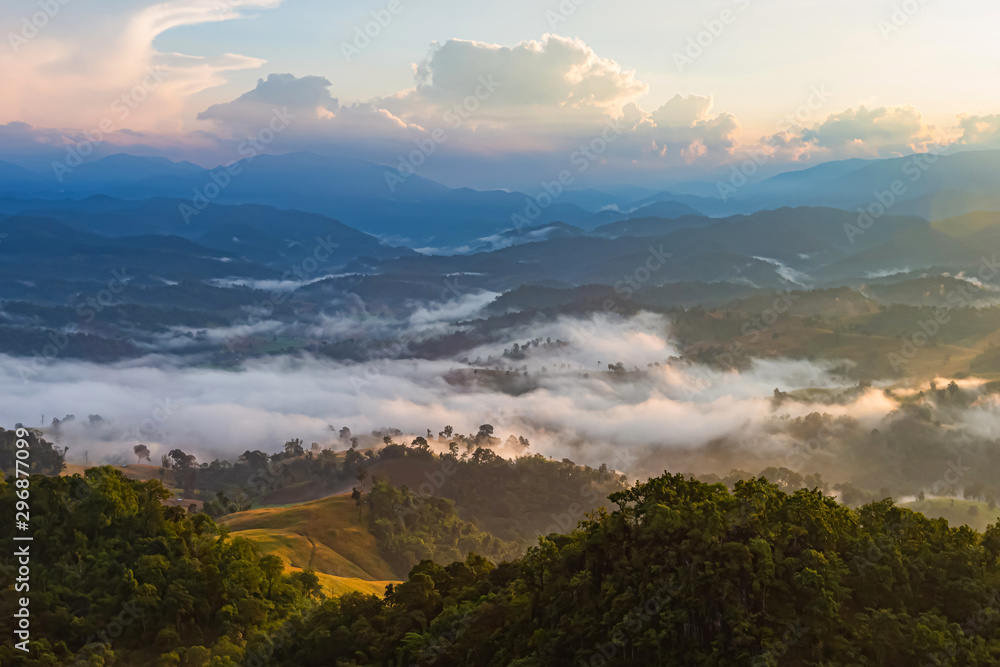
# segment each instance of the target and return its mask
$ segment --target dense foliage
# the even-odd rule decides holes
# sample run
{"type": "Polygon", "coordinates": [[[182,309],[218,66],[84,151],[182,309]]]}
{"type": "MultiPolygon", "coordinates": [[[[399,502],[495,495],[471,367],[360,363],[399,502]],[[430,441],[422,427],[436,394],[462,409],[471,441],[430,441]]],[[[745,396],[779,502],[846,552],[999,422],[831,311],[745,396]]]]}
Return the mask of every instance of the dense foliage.
{"type": "MultiPolygon", "coordinates": [[[[247,541],[231,538],[206,515],[163,506],[167,494],[158,481],[134,482],[108,467],[90,470],[85,477],[31,477],[33,555],[31,579],[33,651],[25,665],[169,665],[179,667],[229,667],[235,665],[515,665],[522,667],[569,665],[991,665],[1000,663],[1000,528],[992,525],[984,535],[896,507],[888,499],[853,510],[814,490],[785,491],[762,479],[736,482],[734,489],[669,474],[611,495],[617,510],[592,512],[573,532],[545,536],[519,560],[499,564],[474,553],[449,565],[439,564],[467,549],[503,558],[509,545],[457,519],[450,500],[421,496],[378,480],[360,500],[372,506],[372,528],[385,552],[402,560],[428,556],[382,599],[357,593],[318,602],[318,581],[309,571],[286,576],[280,558],[259,556],[247,541]]],[[[3,607],[12,608],[11,545],[5,545],[3,607]]],[[[0,512],[13,514],[14,484],[0,482],[0,512]]],[[[0,650],[4,665],[16,656],[9,644],[0,650]]]]}
{"type": "MultiPolygon", "coordinates": [[[[244,664],[248,655],[268,652],[284,620],[298,612],[320,589],[315,575],[307,571],[286,577],[282,561],[274,556],[259,557],[249,541],[231,538],[205,514],[190,515],[182,509],[166,507],[160,502],[169,495],[158,481],[144,482],[130,481],[112,467],[89,469],[84,477],[49,477],[38,475],[30,477],[31,534],[30,599],[32,637],[30,658],[5,643],[0,648],[0,664],[53,665],[157,665],[177,667],[229,667],[244,664]]],[[[3,609],[12,609],[15,594],[13,548],[9,533],[3,539],[3,609]]],[[[0,515],[14,516],[15,479],[0,480],[0,515]]]]}
{"type": "Polygon", "coordinates": [[[545,537],[521,561],[495,566],[476,555],[445,567],[425,560],[383,600],[355,594],[323,602],[316,612],[292,623],[294,634],[277,650],[276,664],[299,667],[313,665],[515,665],[519,667],[570,665],[991,665],[1000,663],[1000,603],[998,567],[1000,532],[994,525],[983,535],[899,508],[887,500],[853,510],[816,491],[801,490],[789,496],[764,480],[740,481],[733,490],[668,474],[612,496],[618,511],[595,514],[571,534],[545,537]]]}
{"type": "MultiPolygon", "coordinates": [[[[505,458],[489,447],[500,445],[500,440],[489,435],[493,427],[487,424],[475,435],[453,434],[448,426],[439,436],[440,443],[449,442],[450,452],[439,456],[431,452],[425,439],[417,438],[409,447],[390,443],[377,452],[376,460],[382,462],[405,458],[408,462],[423,461],[431,465],[414,491],[423,496],[435,495],[453,501],[460,516],[479,525],[482,529],[504,541],[532,543],[537,535],[570,530],[590,511],[601,505],[609,494],[624,488],[626,478],[610,471],[605,464],[596,468],[579,465],[567,459],[556,461],[540,455],[525,455],[515,458],[505,458]]],[[[377,474],[384,474],[376,467],[377,474]]]]}
{"type": "Polygon", "coordinates": [[[380,555],[398,572],[405,573],[416,563],[426,560],[437,562],[449,562],[462,559],[464,554],[475,552],[493,560],[511,559],[521,554],[519,545],[501,540],[458,518],[452,501],[438,497],[415,495],[407,489],[398,489],[379,479],[374,484],[367,501],[372,510],[370,514],[371,530],[376,538],[380,555]]]}
{"type": "MultiPolygon", "coordinates": [[[[451,500],[461,518],[504,541],[528,546],[538,534],[569,530],[591,510],[599,506],[609,494],[623,488],[625,479],[604,466],[597,468],[578,465],[567,459],[558,462],[539,455],[528,455],[529,441],[511,436],[506,443],[492,436],[493,426],[484,423],[475,434],[456,433],[449,425],[434,438],[417,437],[407,446],[380,432],[354,437],[346,427],[341,429],[341,441],[350,448],[342,452],[316,447],[306,448],[300,439],[288,440],[279,452],[246,451],[233,463],[223,460],[200,464],[182,451],[173,449],[164,461],[171,478],[190,497],[205,500],[204,511],[214,516],[244,510],[255,504],[284,504],[290,501],[280,494],[306,488],[315,497],[349,491],[352,486],[363,488],[376,477],[402,488],[410,480],[414,498],[435,496],[451,500]],[[523,452],[521,456],[509,459],[495,452],[502,446],[523,452]],[[430,443],[449,448],[445,454],[435,454],[430,443]],[[371,447],[362,453],[362,444],[371,447]]],[[[290,495],[296,501],[308,497],[290,495]]]]}
{"type": "Polygon", "coordinates": [[[0,428],[0,472],[8,476],[16,474],[15,463],[16,445],[19,429],[23,438],[28,444],[28,457],[24,460],[30,473],[52,475],[60,473],[64,467],[65,448],[59,448],[44,439],[37,430],[18,427],[11,430],[0,428]]]}

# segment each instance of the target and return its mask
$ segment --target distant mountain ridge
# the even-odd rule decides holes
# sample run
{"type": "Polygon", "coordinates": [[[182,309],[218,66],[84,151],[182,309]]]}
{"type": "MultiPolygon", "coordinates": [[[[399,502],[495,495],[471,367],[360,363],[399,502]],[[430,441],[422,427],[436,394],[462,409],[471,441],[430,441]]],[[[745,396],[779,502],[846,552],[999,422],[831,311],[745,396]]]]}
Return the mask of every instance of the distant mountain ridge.
{"type": "Polygon", "coordinates": [[[1000,210],[1000,196],[995,195],[995,184],[1000,176],[1000,150],[960,152],[949,155],[915,155],[886,159],[855,159],[827,162],[805,169],[785,172],[758,183],[742,184],[723,199],[664,191],[648,194],[634,188],[634,201],[593,188],[565,193],[552,202],[538,201],[523,192],[448,187],[418,174],[405,175],[392,168],[353,158],[324,156],[304,152],[257,156],[212,169],[159,157],[117,154],[81,164],[63,173],[37,173],[8,162],[0,162],[0,198],[81,199],[101,195],[130,200],[161,198],[228,205],[257,204],[320,214],[398,245],[413,247],[458,247],[523,226],[525,219],[533,226],[560,222],[587,230],[636,217],[678,218],[693,215],[721,217],[791,206],[824,206],[854,211],[878,205],[878,193],[890,192],[895,182],[902,193],[891,196],[890,213],[940,219],[982,210],[1000,210]]]}

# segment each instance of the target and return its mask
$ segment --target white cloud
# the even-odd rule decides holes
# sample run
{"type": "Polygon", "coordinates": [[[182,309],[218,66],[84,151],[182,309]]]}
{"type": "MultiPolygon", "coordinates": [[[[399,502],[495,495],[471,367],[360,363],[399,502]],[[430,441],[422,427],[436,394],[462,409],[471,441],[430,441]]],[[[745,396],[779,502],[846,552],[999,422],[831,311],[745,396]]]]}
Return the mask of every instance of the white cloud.
{"type": "Polygon", "coordinates": [[[188,96],[225,82],[223,74],[234,70],[259,67],[266,61],[248,56],[226,53],[211,58],[158,51],[153,45],[154,40],[169,29],[241,18],[248,9],[276,8],[283,0],[174,0],[155,2],[146,1],[129,4],[128,10],[107,9],[96,22],[84,3],[71,3],[17,50],[0,50],[0,70],[5,74],[5,92],[0,102],[0,117],[9,120],[30,120],[34,125],[93,129],[106,119],[116,122],[116,129],[178,131],[182,128],[178,119],[188,96]],[[145,85],[141,100],[124,117],[114,101],[145,85]],[[150,70],[157,72],[159,79],[153,87],[148,84],[150,70]]]}
{"type": "Polygon", "coordinates": [[[309,76],[298,78],[290,74],[270,74],[266,80],[260,79],[255,88],[231,102],[213,105],[198,115],[198,120],[209,120],[236,134],[256,128],[273,116],[275,109],[287,107],[291,112],[313,120],[324,120],[333,118],[339,108],[338,100],[332,97],[329,90],[331,83],[323,77],[309,76]]]}
{"type": "Polygon", "coordinates": [[[690,127],[700,121],[708,120],[708,113],[713,101],[711,96],[685,95],[677,94],[661,107],[651,113],[650,117],[658,126],[679,127],[690,127]]]}
{"type": "Polygon", "coordinates": [[[868,109],[865,105],[856,109],[852,108],[831,115],[824,120],[801,132],[800,139],[804,144],[811,145],[822,151],[842,157],[891,157],[920,152],[935,141],[934,128],[925,123],[919,111],[912,107],[884,107],[868,109]]]}
{"type": "Polygon", "coordinates": [[[958,119],[958,130],[962,133],[956,143],[967,146],[997,146],[1000,142],[1000,114],[992,114],[988,115],[961,115],[958,119]]]}
{"type": "Polygon", "coordinates": [[[511,47],[457,39],[433,46],[431,52],[416,69],[417,86],[413,94],[422,101],[443,106],[449,106],[464,99],[478,86],[481,77],[494,77],[501,85],[493,97],[493,107],[509,110],[526,107],[537,110],[541,108],[580,109],[594,108],[615,111],[648,91],[648,86],[638,81],[633,71],[624,71],[617,62],[600,57],[581,40],[546,34],[539,40],[527,40],[511,47]]]}
{"type": "Polygon", "coordinates": [[[875,389],[848,403],[821,406],[789,400],[777,408],[770,398],[774,386],[785,390],[830,384],[826,366],[805,361],[777,360],[756,362],[748,372],[712,372],[682,363],[666,363],[677,351],[668,336],[669,321],[657,315],[641,314],[630,319],[601,315],[580,319],[564,318],[509,332],[509,342],[484,348],[470,354],[498,355],[504,347],[538,337],[570,342],[567,348],[531,348],[525,361],[507,361],[510,366],[528,365],[531,379],[520,376],[479,377],[457,360],[379,360],[364,364],[347,364],[315,359],[271,358],[248,361],[240,372],[185,366],[165,356],[108,365],[55,360],[25,386],[17,373],[21,360],[0,356],[0,378],[11,390],[0,405],[0,423],[24,422],[44,412],[51,416],[100,414],[107,420],[99,435],[82,426],[67,429],[60,444],[71,445],[71,459],[89,450],[91,461],[132,449],[123,445],[121,435],[146,423],[142,438],[157,457],[177,446],[205,460],[257,448],[272,452],[292,436],[328,444],[333,437],[327,426],[349,426],[356,434],[391,425],[411,434],[452,424],[460,432],[474,431],[483,422],[493,423],[502,438],[511,433],[528,435],[535,451],[595,464],[611,460],[613,450],[634,448],[658,452],[657,464],[694,465],[722,439],[732,440],[722,472],[739,465],[781,464],[791,441],[766,434],[771,418],[804,416],[818,410],[835,416],[850,415],[872,428],[895,406],[875,389]],[[620,376],[596,370],[619,360],[630,370],[636,365],[647,373],[620,376]],[[170,405],[168,418],[149,420],[163,404],[170,405]],[[512,389],[521,381],[526,391],[499,391],[501,383],[512,389]]]}

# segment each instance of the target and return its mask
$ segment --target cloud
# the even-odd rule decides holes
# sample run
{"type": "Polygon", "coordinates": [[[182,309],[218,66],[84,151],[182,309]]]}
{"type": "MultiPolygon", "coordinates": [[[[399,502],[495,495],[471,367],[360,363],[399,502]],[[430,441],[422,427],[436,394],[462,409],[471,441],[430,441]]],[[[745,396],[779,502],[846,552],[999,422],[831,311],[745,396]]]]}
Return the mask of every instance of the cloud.
{"type": "MultiPolygon", "coordinates": [[[[500,341],[471,352],[494,361],[474,368],[457,359],[429,360],[414,358],[403,348],[400,357],[376,359],[366,363],[342,363],[305,356],[250,359],[236,372],[191,365],[164,355],[104,365],[55,358],[25,385],[18,370],[25,360],[0,355],[0,383],[10,388],[0,406],[0,424],[35,423],[38,415],[77,415],[76,421],[47,436],[70,448],[70,461],[127,461],[137,441],[149,446],[155,460],[175,447],[196,455],[202,463],[217,457],[233,459],[248,448],[274,452],[290,437],[341,448],[329,426],[348,426],[366,448],[382,440],[367,433],[390,426],[404,431],[398,442],[450,424],[461,433],[475,432],[480,424],[491,423],[502,441],[509,435],[526,435],[532,443],[531,452],[596,465],[605,462],[635,478],[665,470],[725,474],[737,467],[754,473],[768,466],[786,466],[804,474],[819,472],[830,483],[863,476],[879,466],[896,467],[892,452],[877,451],[861,455],[875,428],[888,433],[896,423],[914,418],[913,411],[879,388],[844,387],[832,374],[835,362],[782,359],[755,360],[745,371],[715,370],[678,359],[669,318],[643,312],[629,318],[603,314],[542,320],[508,329],[500,341]],[[548,337],[554,344],[527,346],[518,360],[499,356],[505,347],[548,337]],[[622,362],[626,372],[607,372],[611,362],[622,362]],[[775,386],[788,393],[780,402],[771,396],[775,386]],[[815,387],[829,391],[808,393],[795,390],[815,387]]],[[[968,408],[949,410],[949,444],[971,447],[996,438],[1000,399],[983,396],[968,408]]],[[[395,321],[397,328],[435,329],[450,318],[445,312],[431,310],[395,321]]],[[[491,296],[484,293],[455,306],[450,317],[464,318],[491,296]]],[[[353,322],[339,327],[343,336],[357,336],[353,322]]]]}
{"type": "Polygon", "coordinates": [[[416,88],[411,96],[424,102],[446,106],[462,101],[479,86],[482,77],[493,78],[501,84],[494,94],[491,106],[496,109],[596,109],[617,111],[625,104],[648,92],[648,86],[637,80],[633,71],[624,71],[617,62],[600,57],[581,40],[546,33],[539,41],[527,40],[511,47],[457,39],[434,45],[426,58],[416,69],[416,88]]]}
{"type": "Polygon", "coordinates": [[[101,21],[94,21],[84,3],[62,3],[59,14],[17,49],[0,51],[0,68],[5,74],[5,93],[0,102],[0,117],[9,120],[29,120],[35,125],[92,129],[105,120],[114,122],[117,129],[179,131],[181,127],[178,117],[188,96],[225,82],[223,73],[264,65],[261,59],[230,53],[209,57],[160,52],[153,45],[155,39],[170,29],[245,17],[247,10],[278,7],[282,0],[173,0],[154,2],[148,0],[128,4],[126,9],[102,8],[101,21]],[[115,103],[128,95],[128,114],[123,114],[115,103]]]}
{"type": "Polygon", "coordinates": [[[677,127],[690,127],[696,123],[708,119],[708,113],[713,101],[711,96],[685,95],[677,94],[662,106],[651,113],[650,117],[658,126],[677,127]]]}
{"type": "Polygon", "coordinates": [[[466,160],[489,155],[496,174],[523,178],[528,171],[545,177],[565,167],[571,152],[605,134],[609,122],[621,130],[600,163],[630,170],[685,166],[693,162],[719,163],[729,158],[738,142],[739,124],[731,114],[710,115],[712,97],[679,94],[650,114],[636,103],[649,88],[614,60],[602,58],[583,41],[546,33],[540,40],[529,40],[508,46],[456,39],[432,45],[426,57],[414,67],[414,86],[392,95],[339,105],[329,81],[320,77],[296,77],[289,74],[273,75],[233,102],[214,105],[198,117],[213,122],[219,132],[229,137],[266,121],[275,105],[301,110],[301,118],[281,137],[281,151],[305,149],[335,152],[393,165],[435,135],[442,137],[426,167],[428,176],[453,180],[458,173],[467,176],[466,160]]]}
{"type": "MultiPolygon", "coordinates": [[[[71,457],[90,450],[91,462],[121,452],[125,436],[137,431],[156,457],[178,446],[205,460],[257,448],[272,451],[291,436],[327,444],[331,438],[327,425],[347,425],[357,433],[391,425],[413,434],[451,424],[465,433],[488,421],[504,434],[527,434],[541,453],[598,463],[616,447],[649,447],[670,453],[696,451],[717,438],[751,436],[776,412],[769,397],[775,385],[788,389],[823,384],[828,378],[825,366],[804,361],[770,361],[757,363],[749,373],[702,373],[698,367],[667,361],[678,352],[668,336],[670,321],[660,316],[644,313],[629,319],[601,314],[579,319],[565,317],[508,331],[510,343],[487,346],[470,354],[497,357],[506,345],[539,337],[569,342],[567,347],[531,348],[525,360],[499,362],[511,366],[528,366],[530,376],[496,374],[512,388],[518,381],[526,383],[526,391],[502,391],[499,385],[456,360],[382,359],[362,364],[287,357],[251,360],[238,373],[185,365],[173,357],[155,356],[108,366],[56,359],[24,386],[17,371],[23,360],[0,356],[0,381],[21,388],[0,405],[0,423],[26,422],[42,412],[51,416],[100,414],[106,420],[99,435],[81,426],[64,434],[61,444],[71,445],[71,457]],[[647,372],[619,377],[596,369],[617,361],[647,372]],[[171,408],[161,419],[164,404],[171,408]]],[[[832,412],[858,414],[874,423],[885,413],[883,404],[864,408],[848,405],[831,407],[832,412]]],[[[417,328],[435,327],[442,313],[429,311],[415,316],[417,328]]],[[[782,405],[782,412],[801,417],[816,409],[813,405],[792,403],[782,405]]],[[[458,305],[452,315],[463,318],[486,298],[458,305]]]]}
{"type": "MultiPolygon", "coordinates": [[[[433,149],[420,168],[422,175],[456,186],[532,189],[572,165],[570,156],[607,136],[609,124],[616,128],[614,137],[585,171],[574,172],[577,187],[616,182],[650,185],[670,179],[717,173],[749,156],[768,155],[775,173],[784,164],[856,157],[891,157],[925,150],[941,137],[914,107],[849,108],[812,124],[790,126],[760,140],[747,139],[736,115],[713,109],[713,96],[678,92],[651,111],[641,105],[651,88],[617,61],[602,56],[580,39],[551,34],[505,46],[457,38],[434,44],[413,68],[413,85],[390,95],[344,101],[327,77],[272,73],[235,99],[211,105],[198,115],[202,130],[183,133],[184,102],[197,92],[224,82],[226,72],[263,66],[263,60],[231,53],[207,58],[155,50],[153,39],[172,28],[246,17],[249,10],[279,6],[281,0],[176,0],[146,3],[136,9],[111,15],[101,31],[60,30],[56,25],[25,47],[16,62],[0,54],[0,66],[9,65],[12,93],[0,101],[0,114],[70,131],[0,126],[0,149],[18,141],[17,151],[46,150],[69,146],[102,121],[112,120],[112,131],[101,134],[107,145],[94,149],[94,158],[134,145],[130,151],[162,154],[211,166],[233,161],[237,142],[268,124],[276,108],[289,108],[296,121],[265,149],[272,154],[303,150],[354,157],[396,167],[412,153],[433,149]],[[122,93],[142,97],[139,103],[115,106],[122,93]],[[159,73],[156,85],[142,87],[151,70],[159,73]]],[[[1000,124],[995,116],[962,116],[950,135],[966,146],[995,146],[1000,124]]]]}
{"type": "Polygon", "coordinates": [[[315,76],[297,78],[291,74],[270,74],[266,80],[260,79],[255,88],[231,102],[213,105],[198,115],[198,120],[209,120],[238,134],[258,127],[273,115],[276,108],[287,108],[297,116],[319,120],[333,118],[339,108],[338,100],[331,96],[329,89],[332,84],[326,78],[315,76]]]}
{"type": "Polygon", "coordinates": [[[961,145],[978,147],[993,146],[1000,144],[1000,114],[992,114],[990,115],[962,115],[958,117],[958,128],[960,135],[956,142],[961,145]]]}
{"type": "Polygon", "coordinates": [[[925,123],[919,111],[910,106],[893,108],[883,107],[870,109],[861,105],[856,109],[852,108],[829,116],[823,121],[801,131],[799,138],[802,144],[814,147],[821,152],[843,157],[895,157],[923,151],[935,141],[934,128],[925,123]]]}

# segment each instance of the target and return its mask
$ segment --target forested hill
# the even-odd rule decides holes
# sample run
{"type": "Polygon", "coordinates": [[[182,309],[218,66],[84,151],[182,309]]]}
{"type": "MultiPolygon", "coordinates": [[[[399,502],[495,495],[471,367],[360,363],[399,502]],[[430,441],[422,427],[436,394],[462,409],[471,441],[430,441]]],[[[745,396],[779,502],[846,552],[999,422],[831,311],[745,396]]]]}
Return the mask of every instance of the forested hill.
{"type": "MultiPolygon", "coordinates": [[[[31,477],[37,559],[32,568],[33,651],[26,665],[167,665],[179,667],[423,665],[458,666],[661,665],[1000,665],[1000,529],[993,525],[983,534],[895,507],[889,499],[853,510],[816,491],[785,492],[760,478],[737,483],[734,490],[670,474],[610,495],[609,511],[596,511],[569,534],[550,534],[518,560],[497,564],[473,553],[453,564],[423,561],[382,597],[355,593],[324,600],[315,576],[306,571],[286,575],[279,558],[259,555],[248,541],[231,537],[206,515],[163,506],[161,483],[129,480],[112,468],[88,470],[86,477],[31,477]]],[[[0,512],[13,513],[16,496],[12,480],[0,483],[0,512]]],[[[10,645],[0,648],[1,664],[16,664],[10,645]]],[[[12,591],[5,580],[3,606],[8,609],[12,591]]]]}
{"type": "Polygon", "coordinates": [[[474,556],[446,567],[425,561],[383,599],[353,595],[324,602],[317,610],[292,621],[290,637],[277,648],[274,664],[299,667],[317,665],[574,666],[893,665],[1000,665],[1000,596],[997,572],[1000,532],[994,525],[984,535],[896,507],[888,500],[852,510],[819,493],[803,490],[789,496],[763,480],[740,482],[734,490],[667,475],[611,496],[618,510],[594,516],[570,535],[551,535],[519,561],[497,566],[474,556]]]}

